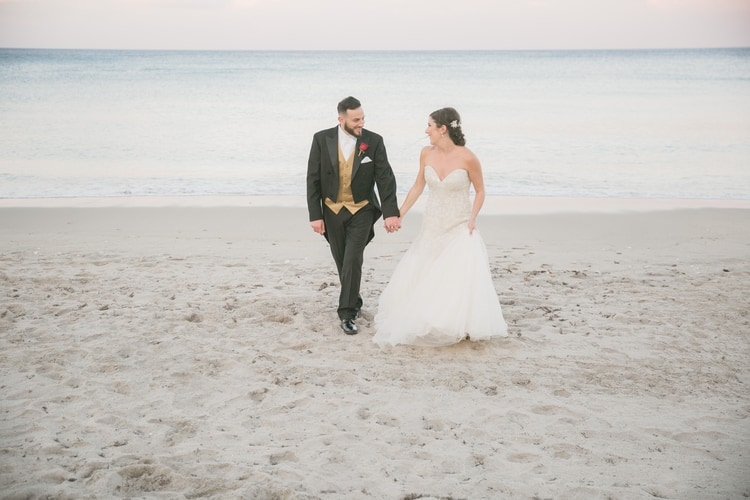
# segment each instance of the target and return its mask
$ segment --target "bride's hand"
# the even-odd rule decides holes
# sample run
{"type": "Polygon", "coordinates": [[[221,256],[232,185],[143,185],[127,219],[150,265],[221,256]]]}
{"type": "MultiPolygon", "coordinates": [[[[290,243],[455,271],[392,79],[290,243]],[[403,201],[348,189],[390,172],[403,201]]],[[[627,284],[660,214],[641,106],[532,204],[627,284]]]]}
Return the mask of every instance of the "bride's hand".
{"type": "Polygon", "coordinates": [[[473,232],[476,228],[476,223],[474,219],[470,219],[468,222],[469,233],[472,234],[473,234],[473,232]]]}
{"type": "Polygon", "coordinates": [[[384,226],[387,232],[390,233],[395,232],[399,230],[401,225],[399,217],[393,216],[384,220],[384,226]]]}

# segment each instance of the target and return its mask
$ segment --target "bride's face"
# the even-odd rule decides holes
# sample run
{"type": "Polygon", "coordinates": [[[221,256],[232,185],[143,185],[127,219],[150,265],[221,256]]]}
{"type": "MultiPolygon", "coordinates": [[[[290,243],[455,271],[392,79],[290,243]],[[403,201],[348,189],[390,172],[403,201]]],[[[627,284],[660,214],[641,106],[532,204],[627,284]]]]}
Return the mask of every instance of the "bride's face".
{"type": "Polygon", "coordinates": [[[429,138],[431,144],[434,145],[441,139],[443,131],[443,127],[438,127],[434,120],[431,118],[429,118],[427,128],[425,132],[429,138]]]}

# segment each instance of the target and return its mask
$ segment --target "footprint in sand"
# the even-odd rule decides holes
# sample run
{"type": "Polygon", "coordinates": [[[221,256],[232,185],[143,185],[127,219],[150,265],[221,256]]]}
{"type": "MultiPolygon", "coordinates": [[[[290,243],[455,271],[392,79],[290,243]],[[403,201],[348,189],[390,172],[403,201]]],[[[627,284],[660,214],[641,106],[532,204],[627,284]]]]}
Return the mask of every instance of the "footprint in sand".
{"type": "Polygon", "coordinates": [[[511,462],[518,463],[529,463],[537,461],[541,458],[537,455],[529,453],[517,453],[515,454],[508,455],[507,460],[511,462]]]}
{"type": "Polygon", "coordinates": [[[120,493],[154,492],[162,490],[173,482],[173,475],[171,469],[163,466],[143,464],[137,464],[124,467],[117,472],[120,480],[115,480],[118,484],[114,486],[114,490],[120,493]]]}
{"type": "Polygon", "coordinates": [[[286,451],[284,452],[271,454],[269,457],[269,461],[271,465],[277,465],[283,462],[291,461],[292,462],[296,462],[299,460],[294,453],[290,451],[286,451]]]}

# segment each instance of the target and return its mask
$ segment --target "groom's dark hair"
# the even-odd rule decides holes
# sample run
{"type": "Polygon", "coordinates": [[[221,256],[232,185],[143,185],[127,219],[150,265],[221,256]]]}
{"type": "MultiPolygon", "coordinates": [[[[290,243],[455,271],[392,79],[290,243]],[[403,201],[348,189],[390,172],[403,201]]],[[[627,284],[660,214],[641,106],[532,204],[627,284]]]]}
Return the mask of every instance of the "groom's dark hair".
{"type": "Polygon", "coordinates": [[[360,108],[361,104],[359,100],[352,96],[348,96],[338,103],[337,110],[339,115],[344,115],[349,110],[354,110],[360,108]]]}

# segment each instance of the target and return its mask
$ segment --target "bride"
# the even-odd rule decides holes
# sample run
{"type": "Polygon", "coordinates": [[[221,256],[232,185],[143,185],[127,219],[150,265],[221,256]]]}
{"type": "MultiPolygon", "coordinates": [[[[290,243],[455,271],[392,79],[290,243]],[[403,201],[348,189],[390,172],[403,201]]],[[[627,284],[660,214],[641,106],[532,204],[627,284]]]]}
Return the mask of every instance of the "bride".
{"type": "Polygon", "coordinates": [[[431,144],[421,150],[419,172],[400,209],[402,220],[428,185],[428,197],[421,231],[397,266],[389,282],[381,294],[375,321],[376,333],[372,340],[381,346],[404,344],[427,346],[449,345],[468,339],[474,341],[507,336],[507,328],[492,280],[485,244],[476,226],[476,219],[485,199],[484,187],[480,161],[466,146],[459,114],[454,108],[443,108],[430,114],[426,131],[431,144]],[[475,195],[472,204],[469,194],[470,185],[474,187],[475,195]]]}

